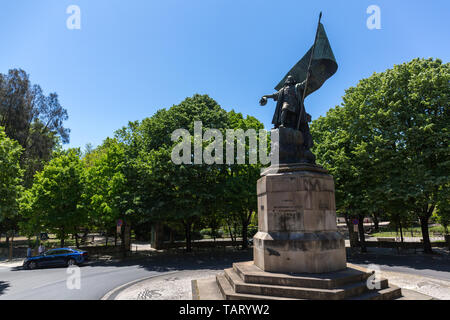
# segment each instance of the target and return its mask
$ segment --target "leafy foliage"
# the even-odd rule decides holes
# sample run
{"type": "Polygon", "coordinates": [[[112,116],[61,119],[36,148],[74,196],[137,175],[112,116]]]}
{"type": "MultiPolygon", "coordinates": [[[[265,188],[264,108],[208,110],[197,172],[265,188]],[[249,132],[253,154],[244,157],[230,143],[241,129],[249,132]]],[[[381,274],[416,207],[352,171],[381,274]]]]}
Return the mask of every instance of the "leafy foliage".
{"type": "Polygon", "coordinates": [[[12,69],[6,75],[0,74],[0,126],[4,127],[5,132],[8,137],[17,141],[24,149],[21,159],[22,168],[25,169],[24,183],[27,188],[31,186],[35,172],[42,169],[44,164],[50,160],[53,151],[59,142],[66,143],[69,141],[69,136],[70,130],[63,126],[63,122],[68,119],[67,111],[60,105],[57,93],[52,93],[45,97],[40,86],[31,84],[29,76],[24,70],[12,69]]]}
{"type": "MultiPolygon", "coordinates": [[[[228,113],[224,110],[212,99],[205,95],[195,95],[168,109],[159,110],[153,117],[145,119],[140,123],[133,123],[117,132],[117,139],[126,145],[126,157],[130,167],[127,179],[132,182],[135,216],[134,222],[139,224],[158,221],[172,224],[176,221],[183,226],[189,251],[192,227],[208,226],[215,230],[224,224],[241,225],[244,233],[252,215],[256,210],[256,182],[259,177],[259,167],[250,165],[190,164],[175,165],[171,159],[172,150],[177,143],[171,140],[172,131],[182,128],[188,130],[192,138],[194,134],[194,121],[202,121],[204,131],[209,128],[219,129],[225,137],[225,130],[230,128],[253,129],[263,128],[262,124],[252,117],[244,119],[242,115],[232,111],[228,113]]],[[[195,156],[191,147],[191,160],[195,156]]],[[[203,147],[209,145],[208,141],[203,143],[203,147]]]]}
{"type": "Polygon", "coordinates": [[[358,85],[347,90],[343,100],[343,104],[329,111],[326,117],[321,117],[312,124],[312,132],[316,142],[315,150],[321,162],[335,176],[337,188],[337,204],[341,212],[366,215],[378,211],[386,211],[402,220],[412,213],[421,220],[424,237],[424,245],[427,252],[431,251],[428,235],[428,221],[442,192],[442,186],[449,183],[450,161],[449,134],[450,112],[449,106],[450,82],[450,64],[443,64],[439,59],[415,59],[410,62],[397,66],[382,73],[376,73],[369,78],[361,80],[358,85]]]}
{"type": "Polygon", "coordinates": [[[101,230],[107,230],[115,226],[116,221],[126,213],[127,207],[127,182],[124,171],[125,163],[125,153],[124,146],[113,139],[107,139],[100,147],[86,155],[83,160],[84,167],[85,183],[83,193],[83,201],[88,213],[88,217],[89,225],[91,230],[95,227],[101,230]]]}
{"type": "Polygon", "coordinates": [[[22,224],[22,228],[31,236],[43,230],[47,230],[58,235],[61,240],[61,246],[64,246],[64,240],[67,235],[77,232],[78,228],[86,224],[86,211],[82,204],[84,181],[83,167],[78,150],[71,149],[56,156],[46,165],[42,171],[36,174],[33,186],[25,193],[21,202],[21,211],[27,221],[22,224]]]}
{"type": "Polygon", "coordinates": [[[22,182],[23,170],[21,170],[19,161],[22,151],[21,146],[15,141],[7,137],[2,127],[0,127],[0,232],[5,232],[14,229],[14,222],[17,218],[18,205],[18,201],[22,188],[21,186],[22,182]]]}

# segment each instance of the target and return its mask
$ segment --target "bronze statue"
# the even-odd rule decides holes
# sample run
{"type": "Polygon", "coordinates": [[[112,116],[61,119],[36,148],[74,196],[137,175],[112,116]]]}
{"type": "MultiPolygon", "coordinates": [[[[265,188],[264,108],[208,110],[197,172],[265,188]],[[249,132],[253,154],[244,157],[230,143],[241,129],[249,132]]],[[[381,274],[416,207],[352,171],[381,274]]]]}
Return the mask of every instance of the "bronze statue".
{"type": "Polygon", "coordinates": [[[309,129],[309,125],[312,116],[305,111],[304,101],[306,97],[320,88],[326,80],[336,72],[338,67],[324,28],[320,21],[322,16],[321,12],[319,19],[314,45],[305,55],[286,75],[276,88],[277,92],[271,95],[266,95],[261,98],[260,102],[261,106],[266,106],[268,99],[272,99],[277,102],[274,116],[272,122],[276,130],[279,130],[280,136],[280,161],[287,163],[297,162],[301,163],[303,162],[315,164],[315,156],[309,151],[313,146],[313,140],[309,129]],[[293,142],[299,145],[293,146],[286,145],[293,142]],[[298,139],[292,137],[300,135],[298,139]],[[296,132],[288,132],[292,130],[296,132]],[[301,133],[294,133],[300,131],[301,133]]]}
{"type": "Polygon", "coordinates": [[[267,99],[272,99],[277,102],[275,113],[272,122],[275,128],[290,128],[296,130],[300,130],[304,136],[304,147],[308,150],[313,147],[313,142],[309,131],[309,127],[308,123],[311,122],[311,115],[307,113],[304,108],[303,97],[306,84],[306,80],[301,83],[296,83],[293,77],[289,75],[286,80],[283,87],[277,92],[271,95],[266,95],[261,98],[260,102],[261,106],[265,106],[267,103],[267,99]],[[299,122],[300,124],[299,128],[297,128],[299,122]]]}

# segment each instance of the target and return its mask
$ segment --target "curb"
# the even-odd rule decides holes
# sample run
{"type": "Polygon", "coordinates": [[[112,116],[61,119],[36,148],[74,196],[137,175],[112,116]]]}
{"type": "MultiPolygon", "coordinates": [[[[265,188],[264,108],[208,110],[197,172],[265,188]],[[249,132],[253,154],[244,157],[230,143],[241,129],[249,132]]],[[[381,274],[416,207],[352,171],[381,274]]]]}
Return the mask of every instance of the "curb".
{"type": "Polygon", "coordinates": [[[23,260],[19,261],[11,262],[0,262],[0,268],[13,268],[22,267],[23,265],[23,260]]]}
{"type": "Polygon", "coordinates": [[[191,281],[192,293],[192,300],[200,300],[200,298],[198,284],[197,280],[193,280],[191,281]]]}
{"type": "Polygon", "coordinates": [[[142,282],[155,278],[173,274],[181,272],[182,271],[173,271],[171,272],[167,272],[167,273],[150,276],[135,280],[124,284],[111,290],[103,296],[100,300],[115,300],[116,297],[122,292],[132,286],[141,282],[142,282]]]}

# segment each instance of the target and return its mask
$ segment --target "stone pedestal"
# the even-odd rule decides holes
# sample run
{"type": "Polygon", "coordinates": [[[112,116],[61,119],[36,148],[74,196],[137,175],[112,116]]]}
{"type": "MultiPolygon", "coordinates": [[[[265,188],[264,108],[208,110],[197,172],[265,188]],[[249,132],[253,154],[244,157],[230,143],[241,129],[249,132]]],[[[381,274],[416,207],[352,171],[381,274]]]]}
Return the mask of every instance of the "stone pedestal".
{"type": "Polygon", "coordinates": [[[193,299],[199,300],[306,300],[385,300],[404,299],[401,289],[388,283],[387,279],[382,278],[372,279],[373,274],[370,270],[349,264],[346,269],[329,273],[313,274],[292,274],[265,272],[250,262],[234,263],[232,268],[227,269],[222,273],[213,278],[192,281],[192,287],[193,299]],[[372,283],[370,288],[368,282],[372,283]]]}
{"type": "Polygon", "coordinates": [[[337,230],[334,185],[333,178],[322,168],[313,164],[299,163],[271,167],[264,171],[257,185],[258,205],[259,231],[254,238],[254,261],[233,264],[232,268],[226,269],[223,274],[218,274],[215,279],[193,280],[192,285],[193,299],[262,300],[310,299],[315,300],[386,300],[403,298],[401,288],[390,285],[387,279],[376,277],[370,270],[347,264],[344,238],[337,230]]]}
{"type": "Polygon", "coordinates": [[[307,167],[299,169],[299,165],[290,165],[286,167],[280,167],[279,173],[271,167],[257,183],[259,231],[254,238],[254,264],[262,270],[267,272],[290,273],[323,273],[341,270],[346,268],[346,261],[345,242],[343,237],[337,230],[334,185],[333,178],[322,169],[316,166],[307,167]],[[285,168],[297,168],[290,171],[285,168]]]}
{"type": "Polygon", "coordinates": [[[272,152],[277,152],[279,156],[275,164],[265,170],[257,184],[259,230],[254,239],[254,260],[246,263],[237,263],[212,279],[193,281],[192,286],[194,299],[206,299],[215,297],[226,299],[312,299],[316,300],[343,299],[396,299],[402,297],[401,288],[389,285],[387,279],[377,279],[370,270],[363,269],[346,263],[345,239],[337,230],[334,179],[322,167],[315,165],[315,157],[305,146],[303,134],[298,130],[280,128],[273,131],[279,136],[272,139],[272,152]]]}

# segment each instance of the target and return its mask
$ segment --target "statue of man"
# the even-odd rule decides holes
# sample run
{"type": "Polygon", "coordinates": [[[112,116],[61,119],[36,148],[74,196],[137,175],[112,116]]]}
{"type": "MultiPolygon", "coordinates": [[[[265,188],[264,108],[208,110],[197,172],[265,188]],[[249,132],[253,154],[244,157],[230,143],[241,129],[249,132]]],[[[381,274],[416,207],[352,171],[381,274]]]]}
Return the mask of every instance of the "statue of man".
{"type": "Polygon", "coordinates": [[[275,113],[272,122],[280,137],[278,144],[280,157],[280,161],[286,161],[283,163],[304,163],[315,164],[315,157],[311,151],[314,144],[310,131],[309,124],[311,121],[311,117],[306,111],[304,105],[304,99],[311,94],[321,88],[324,83],[333,75],[337,72],[338,66],[326,34],[324,26],[320,23],[322,14],[320,16],[314,43],[310,50],[304,55],[302,59],[295,64],[275,88],[277,92],[271,95],[266,95],[261,98],[260,103],[262,106],[266,105],[269,97],[277,102],[275,113]]]}
{"type": "Polygon", "coordinates": [[[295,130],[299,129],[303,134],[305,143],[304,144],[306,151],[313,147],[313,143],[308,124],[311,120],[311,116],[307,114],[302,101],[303,99],[303,92],[305,88],[305,81],[301,83],[296,83],[293,77],[289,75],[286,80],[283,87],[277,92],[271,95],[266,95],[261,98],[260,102],[261,106],[267,105],[267,99],[272,99],[277,102],[275,113],[272,122],[276,128],[290,128],[295,130]],[[297,129],[299,118],[300,116],[300,127],[297,129]]]}

